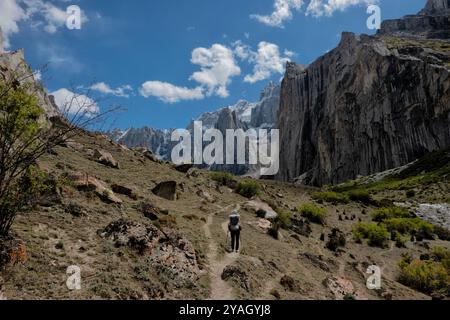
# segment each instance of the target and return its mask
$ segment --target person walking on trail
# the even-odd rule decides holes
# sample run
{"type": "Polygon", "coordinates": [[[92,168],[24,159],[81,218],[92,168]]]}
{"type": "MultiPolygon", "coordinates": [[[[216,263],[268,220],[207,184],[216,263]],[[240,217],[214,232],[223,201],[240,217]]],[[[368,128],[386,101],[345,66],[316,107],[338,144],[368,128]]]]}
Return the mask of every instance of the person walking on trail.
{"type": "Polygon", "coordinates": [[[231,215],[229,217],[229,222],[228,229],[231,235],[231,252],[235,252],[237,253],[239,252],[240,240],[240,234],[242,229],[240,225],[240,216],[238,212],[237,211],[233,211],[231,215]]]}

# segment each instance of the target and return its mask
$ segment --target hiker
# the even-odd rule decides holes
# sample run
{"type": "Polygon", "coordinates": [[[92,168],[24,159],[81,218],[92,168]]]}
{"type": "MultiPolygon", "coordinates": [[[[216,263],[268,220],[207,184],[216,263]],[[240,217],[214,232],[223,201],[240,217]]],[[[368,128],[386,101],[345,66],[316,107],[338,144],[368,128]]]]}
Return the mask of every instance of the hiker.
{"type": "Polygon", "coordinates": [[[230,223],[229,221],[228,229],[231,235],[231,252],[236,252],[236,254],[239,250],[240,240],[240,233],[242,229],[240,225],[240,216],[238,212],[237,211],[233,211],[231,215],[229,217],[230,223]]]}

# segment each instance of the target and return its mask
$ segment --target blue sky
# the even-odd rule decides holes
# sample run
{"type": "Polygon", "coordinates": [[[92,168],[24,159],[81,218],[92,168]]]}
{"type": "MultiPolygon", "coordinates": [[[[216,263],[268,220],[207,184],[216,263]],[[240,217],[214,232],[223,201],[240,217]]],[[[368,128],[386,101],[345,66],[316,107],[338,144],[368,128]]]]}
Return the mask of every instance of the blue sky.
{"type": "MultiPolygon", "coordinates": [[[[117,116],[115,126],[122,128],[148,126],[159,128],[181,128],[200,113],[236,103],[240,99],[257,100],[261,89],[270,81],[279,82],[283,75],[282,67],[287,59],[306,65],[337,45],[342,31],[372,34],[366,27],[366,1],[350,0],[346,2],[362,2],[358,5],[348,5],[343,8],[323,7],[319,10],[307,12],[310,0],[305,0],[298,11],[301,0],[132,0],[56,0],[52,1],[34,0],[0,0],[0,24],[5,31],[9,44],[9,50],[24,48],[27,61],[35,68],[51,63],[42,80],[51,93],[65,87],[70,90],[82,86],[86,88],[96,83],[107,84],[95,86],[95,96],[102,97],[99,108],[112,104],[122,105],[128,110],[117,116]],[[77,4],[83,11],[82,30],[68,30],[61,15],[67,6],[77,4]],[[274,2],[284,3],[291,15],[286,16],[284,11],[275,12],[274,2]],[[264,61],[263,55],[270,53],[268,61],[264,61]],[[251,15],[267,16],[259,18],[251,15]]],[[[419,12],[426,0],[380,0],[382,20],[419,12]]],[[[312,0],[317,4],[326,3],[331,0],[312,0]]]]}

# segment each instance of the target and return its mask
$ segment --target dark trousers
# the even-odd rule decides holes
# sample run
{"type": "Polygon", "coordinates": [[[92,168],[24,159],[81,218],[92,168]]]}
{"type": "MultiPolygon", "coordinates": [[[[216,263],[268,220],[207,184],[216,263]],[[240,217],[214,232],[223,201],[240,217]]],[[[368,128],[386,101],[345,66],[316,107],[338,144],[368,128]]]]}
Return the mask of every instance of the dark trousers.
{"type": "Polygon", "coordinates": [[[232,251],[236,250],[237,251],[239,250],[240,234],[240,230],[236,230],[236,231],[231,230],[230,232],[231,234],[231,247],[232,251]]]}

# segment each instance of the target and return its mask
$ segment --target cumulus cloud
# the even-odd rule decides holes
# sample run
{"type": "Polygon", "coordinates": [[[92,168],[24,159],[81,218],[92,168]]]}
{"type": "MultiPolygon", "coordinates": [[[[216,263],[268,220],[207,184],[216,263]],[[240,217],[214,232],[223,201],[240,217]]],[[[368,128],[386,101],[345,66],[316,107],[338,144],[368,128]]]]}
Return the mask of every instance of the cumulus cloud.
{"type": "Polygon", "coordinates": [[[253,69],[253,73],[245,76],[244,82],[253,83],[270,78],[273,74],[277,73],[281,74],[284,73],[286,64],[294,54],[294,52],[288,50],[284,50],[283,56],[280,52],[279,47],[275,44],[267,42],[259,42],[258,49],[255,53],[248,45],[238,41],[233,44],[235,53],[237,57],[254,65],[253,69]]]}
{"type": "Polygon", "coordinates": [[[147,98],[152,96],[156,97],[164,102],[169,103],[174,103],[178,102],[182,100],[199,100],[204,98],[203,89],[199,87],[192,89],[187,88],[183,87],[179,87],[172,84],[166,82],[156,81],[146,81],[140,89],[140,94],[147,98]]]}
{"type": "MultiPolygon", "coordinates": [[[[61,27],[65,26],[67,15],[65,7],[61,8],[49,1],[39,0],[0,0],[0,26],[2,29],[4,37],[4,46],[6,50],[10,47],[10,36],[19,32],[19,22],[27,21],[31,27],[40,28],[49,33],[54,33],[61,27]]],[[[82,22],[88,21],[87,17],[82,11],[82,22]]],[[[67,1],[59,1],[63,3],[67,1]]]]}
{"type": "Polygon", "coordinates": [[[18,22],[26,18],[25,12],[18,4],[16,0],[0,0],[0,26],[3,32],[4,39],[4,48],[7,49],[10,47],[10,36],[15,33],[19,32],[18,22]]]}
{"type": "Polygon", "coordinates": [[[200,66],[200,71],[194,72],[188,79],[194,81],[199,85],[193,88],[180,87],[167,82],[155,81],[147,81],[141,87],[140,94],[145,97],[154,96],[167,103],[174,103],[183,100],[199,100],[207,96],[229,97],[229,93],[227,88],[230,83],[232,78],[241,74],[241,69],[235,62],[233,50],[221,44],[215,44],[208,48],[199,47],[192,51],[191,63],[200,66]]]}
{"type": "MultiPolygon", "coordinates": [[[[26,6],[26,14],[27,18],[31,21],[33,26],[36,27],[43,26],[44,31],[50,33],[54,33],[60,28],[66,26],[66,21],[68,16],[66,12],[66,8],[61,8],[55,5],[49,1],[39,0],[22,0],[26,6]]],[[[81,14],[82,22],[83,23],[89,20],[82,10],[81,14]]]]}
{"type": "Polygon", "coordinates": [[[251,15],[251,18],[255,19],[260,22],[266,25],[276,27],[283,27],[284,22],[292,19],[293,15],[293,10],[300,10],[303,4],[303,0],[275,0],[274,5],[274,10],[271,15],[263,15],[255,14],[251,15]]]}
{"type": "Polygon", "coordinates": [[[377,0],[311,0],[306,10],[306,15],[312,15],[317,17],[324,16],[331,16],[336,11],[343,11],[349,7],[352,6],[364,4],[368,5],[379,1],[377,0]]]}
{"type": "Polygon", "coordinates": [[[61,111],[69,115],[74,115],[83,116],[91,118],[98,114],[100,111],[99,107],[95,101],[85,95],[75,93],[65,88],[62,88],[58,90],[50,93],[54,98],[55,103],[61,111]]]}
{"type": "Polygon", "coordinates": [[[130,85],[125,85],[115,88],[113,88],[104,82],[100,82],[92,85],[90,87],[91,90],[97,91],[101,93],[109,95],[113,95],[117,97],[128,98],[133,89],[130,85]]]}
{"type": "Polygon", "coordinates": [[[241,70],[235,61],[232,50],[220,44],[215,44],[210,48],[197,48],[193,50],[191,62],[201,67],[201,71],[193,73],[190,79],[199,83],[202,87],[206,88],[206,95],[210,96],[214,94],[222,97],[226,97],[229,95],[227,87],[230,82],[232,77],[240,75],[241,70]]]}
{"type": "MultiPolygon", "coordinates": [[[[307,1],[301,0],[275,0],[274,5],[274,11],[269,15],[264,15],[254,14],[250,17],[266,25],[274,27],[284,27],[284,22],[291,20],[293,17],[293,11],[300,11],[303,5],[307,1]]],[[[379,0],[310,0],[305,12],[306,15],[311,15],[316,17],[325,16],[332,16],[335,11],[343,11],[349,7],[352,6],[364,4],[371,4],[379,2],[379,0]]]]}

